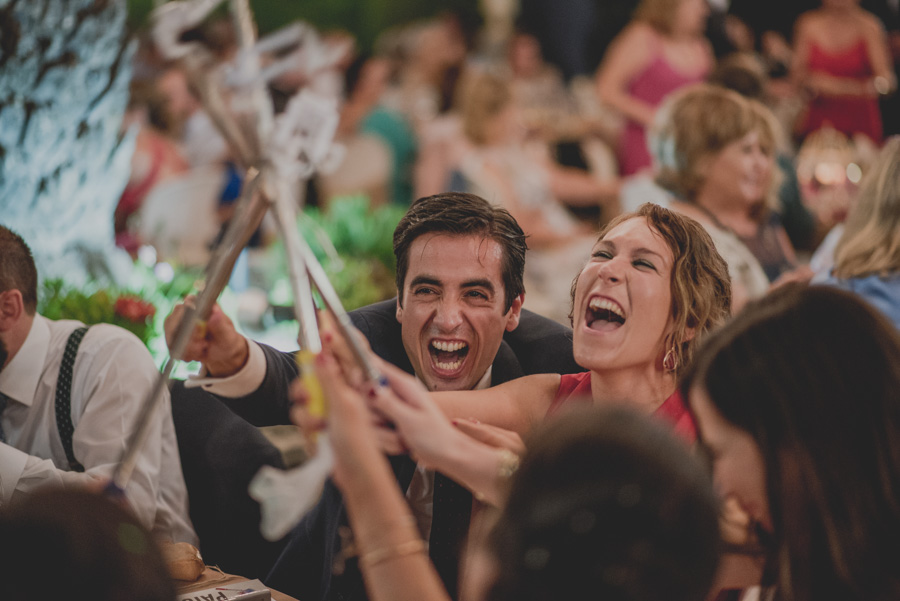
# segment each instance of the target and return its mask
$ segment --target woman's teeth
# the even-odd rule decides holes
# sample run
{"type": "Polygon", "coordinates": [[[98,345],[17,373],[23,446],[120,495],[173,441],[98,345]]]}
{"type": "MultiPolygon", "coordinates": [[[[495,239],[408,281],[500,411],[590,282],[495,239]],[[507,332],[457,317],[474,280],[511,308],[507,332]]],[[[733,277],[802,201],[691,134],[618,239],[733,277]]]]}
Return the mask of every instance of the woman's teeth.
{"type": "Polygon", "coordinates": [[[625,317],[619,305],[609,300],[595,297],[590,300],[589,307],[593,312],[607,311],[611,314],[617,316],[624,324],[625,317]]]}

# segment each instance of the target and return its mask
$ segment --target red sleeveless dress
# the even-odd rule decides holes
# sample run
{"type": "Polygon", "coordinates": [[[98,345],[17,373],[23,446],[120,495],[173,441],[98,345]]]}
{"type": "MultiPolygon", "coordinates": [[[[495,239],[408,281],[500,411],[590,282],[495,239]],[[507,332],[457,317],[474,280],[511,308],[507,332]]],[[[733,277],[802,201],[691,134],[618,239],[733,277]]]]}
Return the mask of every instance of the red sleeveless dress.
{"type": "MultiPolygon", "coordinates": [[[[842,97],[820,96],[810,99],[806,117],[799,131],[804,136],[827,125],[849,136],[859,133],[865,134],[873,141],[880,144],[883,138],[882,120],[877,98],[842,97]]],[[[861,39],[845,50],[836,53],[828,52],[813,42],[810,48],[809,69],[810,73],[820,73],[863,81],[874,76],[868,54],[865,40],[861,39]]]]}
{"type": "MultiPolygon", "coordinates": [[[[556,395],[547,412],[548,417],[569,406],[592,403],[590,371],[574,374],[563,374],[556,395]]],[[[670,423],[677,435],[692,444],[697,440],[697,428],[693,417],[686,405],[680,391],[676,390],[666,401],[655,410],[654,415],[670,423]]]]}

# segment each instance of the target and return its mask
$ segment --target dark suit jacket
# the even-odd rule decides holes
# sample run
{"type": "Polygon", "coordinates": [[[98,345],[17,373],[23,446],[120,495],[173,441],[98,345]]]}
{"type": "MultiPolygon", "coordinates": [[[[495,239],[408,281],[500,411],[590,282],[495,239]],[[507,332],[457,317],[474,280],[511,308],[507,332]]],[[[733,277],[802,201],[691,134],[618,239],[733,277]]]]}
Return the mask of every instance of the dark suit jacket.
{"type": "MultiPolygon", "coordinates": [[[[265,581],[270,586],[304,601],[332,599],[366,600],[361,576],[354,559],[347,561],[342,574],[336,574],[333,568],[341,550],[340,528],[347,523],[343,500],[337,488],[329,480],[320,501],[287,538],[284,549],[265,581]]],[[[506,333],[493,363],[492,383],[499,384],[530,373],[571,373],[583,371],[572,358],[572,334],[570,329],[528,311],[523,311],[518,328],[506,333]]],[[[261,345],[266,356],[267,370],[263,384],[249,396],[235,399],[219,398],[232,412],[218,412],[216,419],[227,423],[230,430],[244,420],[255,426],[263,426],[290,423],[288,388],[298,372],[293,353],[286,353],[261,345]]],[[[388,300],[350,312],[352,322],[366,336],[374,352],[383,359],[413,374],[413,369],[403,347],[400,326],[395,317],[396,300],[388,300]]],[[[406,491],[415,469],[415,464],[406,457],[392,457],[391,462],[401,487],[406,491]]],[[[435,563],[450,592],[456,588],[456,557],[451,561],[435,563]]],[[[197,435],[200,425],[194,421],[181,427],[197,435]]],[[[220,430],[220,425],[200,422],[204,429],[220,430]]],[[[246,548],[261,547],[268,556],[269,550],[259,540],[246,548]]],[[[256,463],[255,455],[241,463],[256,463]]],[[[207,447],[205,453],[212,455],[218,451],[207,447]]],[[[457,534],[459,543],[467,532],[462,531],[457,534]]],[[[173,404],[179,403],[173,391],[173,404]]],[[[256,471],[242,468],[241,473],[256,471]]],[[[198,531],[202,543],[205,536],[198,531]]],[[[436,507],[435,516],[442,510],[436,507]]],[[[254,517],[258,521],[258,510],[254,517]]]]}

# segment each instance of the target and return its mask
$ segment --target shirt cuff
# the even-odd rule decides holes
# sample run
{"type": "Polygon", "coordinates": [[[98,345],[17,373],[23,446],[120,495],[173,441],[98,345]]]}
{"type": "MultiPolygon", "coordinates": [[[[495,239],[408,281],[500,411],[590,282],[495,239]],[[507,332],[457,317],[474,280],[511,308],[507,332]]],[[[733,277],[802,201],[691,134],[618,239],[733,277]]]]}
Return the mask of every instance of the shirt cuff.
{"type": "Polygon", "coordinates": [[[207,376],[203,373],[189,377],[185,384],[187,388],[200,387],[213,394],[228,398],[239,398],[255,392],[261,385],[265,377],[267,368],[266,357],[260,346],[252,341],[248,341],[248,358],[243,368],[231,376],[220,378],[207,376]]]}
{"type": "Polygon", "coordinates": [[[7,505],[15,492],[16,486],[24,471],[29,455],[5,443],[0,443],[0,505],[7,505]]]}

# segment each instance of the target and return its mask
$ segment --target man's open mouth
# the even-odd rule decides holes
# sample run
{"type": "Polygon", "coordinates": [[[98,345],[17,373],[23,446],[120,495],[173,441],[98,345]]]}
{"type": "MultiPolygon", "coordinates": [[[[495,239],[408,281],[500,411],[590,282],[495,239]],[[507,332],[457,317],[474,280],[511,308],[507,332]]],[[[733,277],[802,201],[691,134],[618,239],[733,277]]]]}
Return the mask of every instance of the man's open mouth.
{"type": "Polygon", "coordinates": [[[452,341],[432,340],[429,345],[429,351],[432,358],[433,365],[438,369],[444,371],[454,371],[460,368],[466,357],[469,351],[469,347],[467,343],[460,341],[452,341]]]}
{"type": "Polygon", "coordinates": [[[585,318],[585,323],[588,328],[598,331],[608,331],[619,327],[624,324],[626,320],[622,308],[616,303],[610,300],[598,297],[594,297],[589,302],[585,318]]]}

